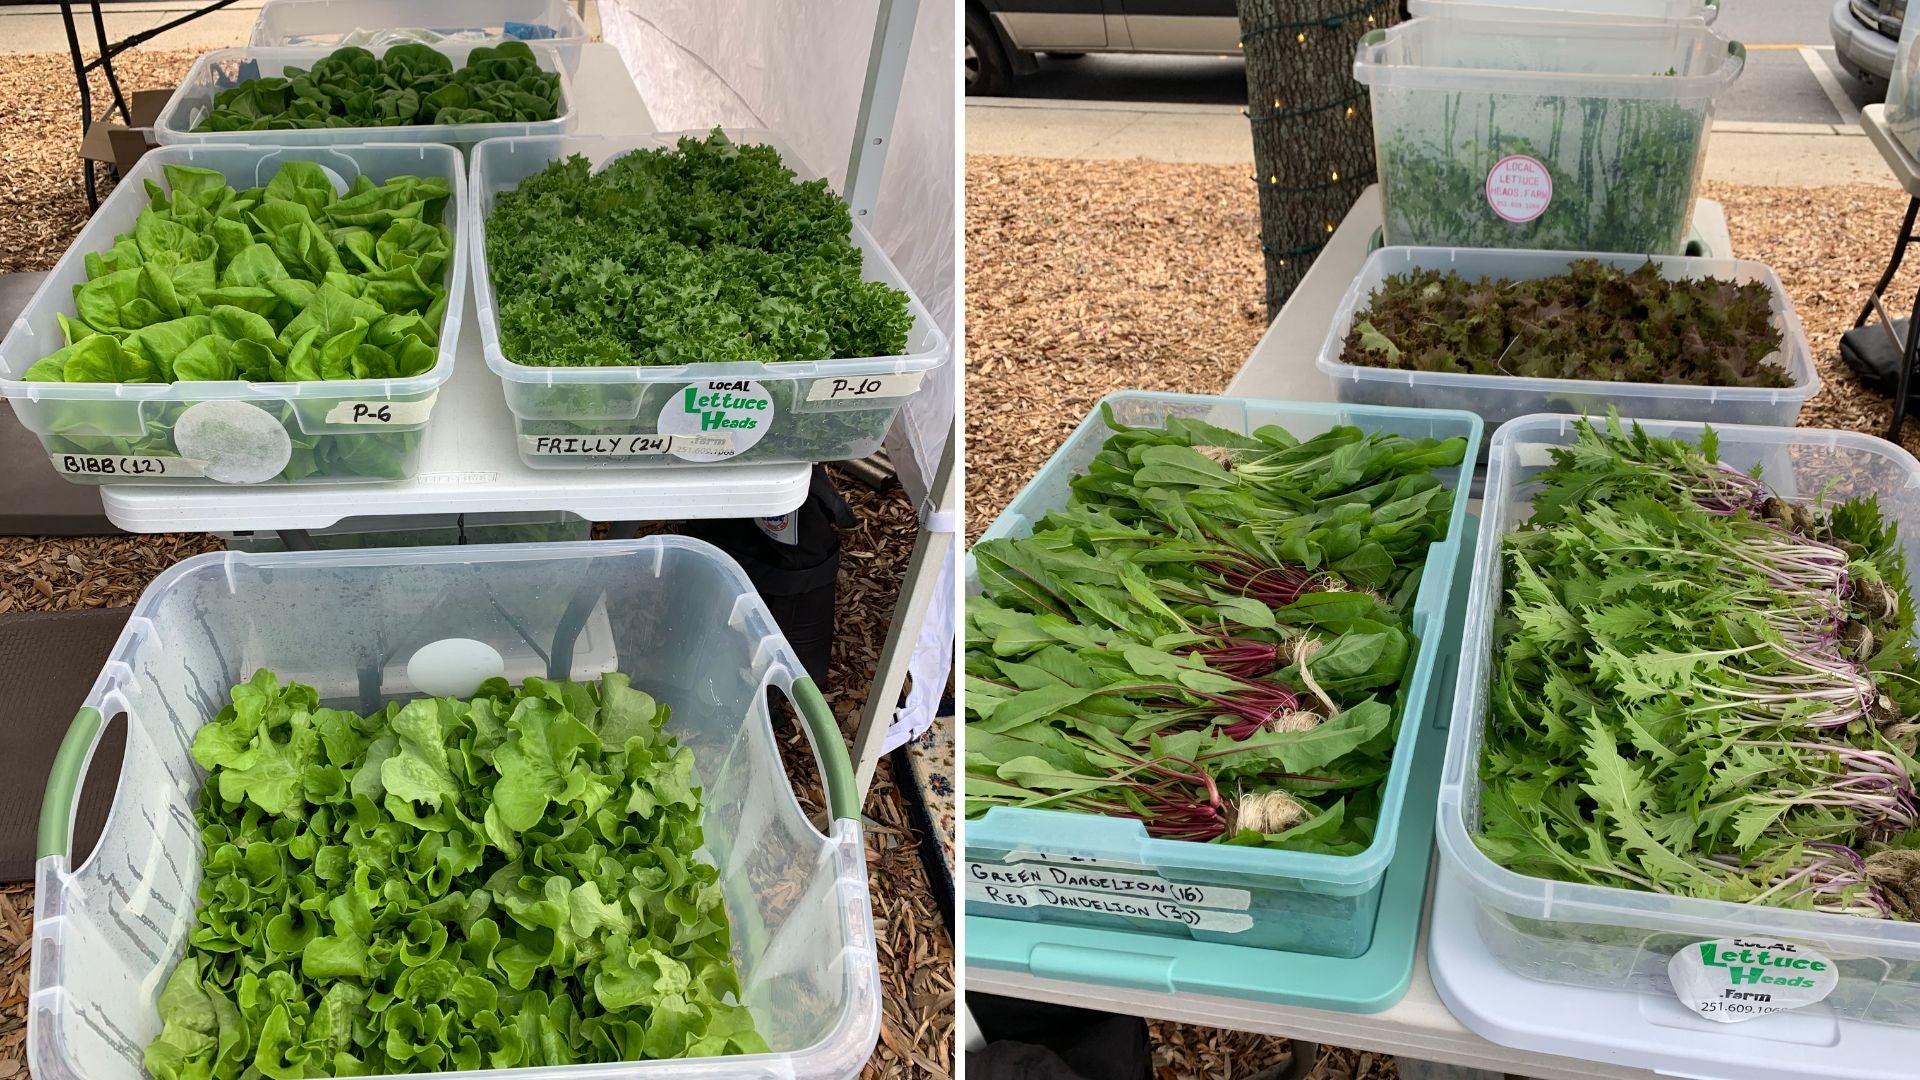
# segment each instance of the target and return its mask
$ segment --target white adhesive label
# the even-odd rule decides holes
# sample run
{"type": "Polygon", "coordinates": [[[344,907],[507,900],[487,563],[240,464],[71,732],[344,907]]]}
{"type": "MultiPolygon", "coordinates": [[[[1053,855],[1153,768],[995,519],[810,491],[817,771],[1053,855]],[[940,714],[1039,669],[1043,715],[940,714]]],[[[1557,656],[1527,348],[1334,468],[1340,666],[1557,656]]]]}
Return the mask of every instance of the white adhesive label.
{"type": "Polygon", "coordinates": [[[732,457],[756,445],[773,426],[776,409],[771,395],[762,384],[751,380],[709,380],[680,387],[667,401],[658,416],[657,431],[677,438],[668,453],[688,461],[714,461],[732,457]],[[704,437],[708,442],[693,441],[694,436],[704,437]],[[678,437],[688,437],[685,443],[678,441],[678,437]]]}
{"type": "Polygon", "coordinates": [[[207,462],[188,458],[75,454],[55,454],[50,457],[56,469],[65,475],[135,478],[204,477],[207,462]]]}
{"type": "Polygon", "coordinates": [[[426,423],[438,392],[420,401],[390,401],[382,400],[337,402],[324,416],[324,423],[336,424],[413,426],[426,423]]]}
{"type": "Polygon", "coordinates": [[[967,882],[1019,889],[1038,886],[1084,890],[1133,897],[1167,900],[1198,907],[1245,911],[1250,905],[1250,892],[1244,889],[1172,882],[1153,874],[1125,873],[1095,863],[1077,862],[1064,865],[1048,862],[983,863],[970,861],[967,865],[967,882]]]}
{"type": "Polygon", "coordinates": [[[1238,912],[1226,912],[1199,908],[1173,900],[1092,892],[1044,885],[1012,886],[988,884],[969,879],[965,895],[969,902],[1019,908],[1045,907],[1182,924],[1190,929],[1229,934],[1244,932],[1252,927],[1252,916],[1238,912]]]}
{"type": "Polygon", "coordinates": [[[806,401],[832,401],[903,397],[913,394],[921,384],[924,371],[898,374],[840,377],[816,379],[809,387],[806,401]]]}
{"type": "Polygon", "coordinates": [[[1727,938],[1700,942],[1677,951],[1668,962],[1669,978],[1681,1003],[1704,1018],[1724,1023],[1737,1023],[1814,1004],[1826,998],[1836,988],[1839,974],[1831,959],[1803,946],[1761,939],[1727,938]]]}
{"type": "Polygon", "coordinates": [[[1523,223],[1539,218],[1547,209],[1552,197],[1552,178],[1545,166],[1538,160],[1524,155],[1509,155],[1495,164],[1486,178],[1485,193],[1488,204],[1497,215],[1510,222],[1523,223]]]}
{"type": "Polygon", "coordinates": [[[543,456],[562,455],[569,456],[616,457],[698,453],[725,453],[732,442],[727,435],[671,435],[650,433],[634,435],[563,436],[523,435],[518,438],[521,448],[528,453],[543,456]]]}

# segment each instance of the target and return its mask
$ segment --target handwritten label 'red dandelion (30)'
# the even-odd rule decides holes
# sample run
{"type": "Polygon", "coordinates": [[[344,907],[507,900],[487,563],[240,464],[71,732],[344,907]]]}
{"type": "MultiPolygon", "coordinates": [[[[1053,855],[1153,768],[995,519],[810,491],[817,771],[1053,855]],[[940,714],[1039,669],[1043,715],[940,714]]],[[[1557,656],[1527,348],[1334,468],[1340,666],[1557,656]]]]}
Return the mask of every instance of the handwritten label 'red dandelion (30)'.
{"type": "Polygon", "coordinates": [[[1485,196],[1491,209],[1504,220],[1517,223],[1529,222],[1541,216],[1549,206],[1553,192],[1552,178],[1546,167],[1538,160],[1525,155],[1510,155],[1497,162],[1489,172],[1485,186],[1485,196]]]}

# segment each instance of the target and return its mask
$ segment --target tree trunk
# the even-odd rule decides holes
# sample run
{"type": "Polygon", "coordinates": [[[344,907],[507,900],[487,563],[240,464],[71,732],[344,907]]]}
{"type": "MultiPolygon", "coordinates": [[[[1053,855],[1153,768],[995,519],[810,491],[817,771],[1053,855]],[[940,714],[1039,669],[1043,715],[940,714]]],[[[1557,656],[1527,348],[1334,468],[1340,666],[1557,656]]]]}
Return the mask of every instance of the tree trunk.
{"type": "Polygon", "coordinates": [[[1269,321],[1275,316],[1360,194],[1375,179],[1375,150],[1371,112],[1366,90],[1351,75],[1357,44],[1368,31],[1397,22],[1402,4],[1395,0],[1237,0],[1246,70],[1267,285],[1266,303],[1269,321]]]}

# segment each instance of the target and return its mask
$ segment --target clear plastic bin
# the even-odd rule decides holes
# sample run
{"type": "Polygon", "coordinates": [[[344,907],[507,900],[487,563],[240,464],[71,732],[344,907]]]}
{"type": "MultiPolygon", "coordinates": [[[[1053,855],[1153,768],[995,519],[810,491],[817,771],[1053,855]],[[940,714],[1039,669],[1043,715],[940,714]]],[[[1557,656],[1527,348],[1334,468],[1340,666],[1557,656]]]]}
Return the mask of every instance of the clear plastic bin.
{"type": "Polygon", "coordinates": [[[463,315],[468,268],[463,225],[465,177],[459,151],[444,145],[384,144],[298,147],[254,146],[167,147],[150,151],[126,174],[50,273],[0,343],[0,390],[24,425],[38,435],[58,470],[76,483],[238,484],[371,482],[409,479],[417,470],[429,415],[442,385],[450,378],[463,315]],[[380,183],[403,174],[446,178],[453,192],[442,218],[452,243],[445,281],[449,292],[433,369],[408,378],[280,383],[180,382],[168,385],[20,382],[28,368],[66,344],[55,314],[74,312],[73,287],[86,281],[85,255],[110,249],[116,236],[131,231],[148,201],[144,181],[165,185],[164,165],[188,165],[220,171],[236,189],[264,185],[286,161],[314,161],[333,173],[340,191],[362,174],[380,183]]]}
{"type": "MultiPolygon", "coordinates": [[[[945,359],[946,339],[881,248],[857,221],[851,239],[864,255],[863,276],[907,292],[913,321],[904,355],[776,363],[736,362],[653,367],[537,367],[518,364],[503,351],[485,244],[485,222],[498,196],[557,161],[579,153],[597,168],[630,151],[673,147],[681,137],[705,138],[710,131],[683,131],[626,136],[579,136],[490,140],[475,148],[472,157],[470,225],[475,261],[476,311],[488,366],[502,378],[507,402],[514,415],[520,455],[529,467],[551,469],[670,466],[717,461],[740,463],[819,462],[862,458],[877,450],[893,419],[927,374],[945,359]],[[735,392],[765,405],[751,414],[760,427],[752,434],[721,433],[723,445],[664,419],[670,412],[684,419],[687,399],[735,392]]],[[[788,146],[767,130],[725,129],[734,143],[771,145],[801,180],[820,177],[788,146]]]]}
{"type": "MultiPolygon", "coordinates": [[[[1824,1005],[1841,1017],[1920,1028],[1920,924],[1738,904],[1531,878],[1503,868],[1482,853],[1471,838],[1478,827],[1480,749],[1490,671],[1491,627],[1502,595],[1501,539],[1531,516],[1532,478],[1549,463],[1548,450],[1575,441],[1573,417],[1534,414],[1505,423],[1492,439],[1489,469],[1436,823],[1439,851],[1475,896],[1480,935],[1488,950],[1508,968],[1533,978],[1575,986],[1670,994],[1667,960],[1679,948],[1731,935],[1796,942],[1837,960],[1841,981],[1824,1005]]],[[[1879,494],[1881,511],[1897,522],[1911,568],[1920,568],[1920,462],[1893,444],[1856,432],[1714,425],[1720,459],[1742,470],[1760,466],[1763,479],[1784,497],[1841,499],[1879,494]]],[[[1644,421],[1650,435],[1697,440],[1705,424],[1644,421]]]]}
{"type": "MultiPolygon", "coordinates": [[[[968,912],[997,919],[1089,926],[1336,957],[1358,957],[1371,944],[1382,885],[1396,842],[1416,741],[1408,735],[1445,708],[1436,674],[1453,575],[1466,538],[1467,498],[1455,497],[1445,539],[1431,545],[1410,621],[1419,646],[1403,690],[1405,702],[1373,842],[1362,854],[1343,856],[1150,838],[1138,821],[1062,811],[996,807],[967,822],[964,876],[968,912]],[[1046,874],[1110,873],[1134,889],[1129,898],[1152,910],[1139,916],[987,902],[987,890],[1009,866],[1046,874]]],[[[1414,437],[1467,438],[1467,461],[1477,456],[1482,428],[1478,418],[1464,412],[1276,402],[1124,390],[1103,399],[1119,422],[1133,426],[1164,426],[1168,417],[1187,415],[1243,434],[1274,423],[1305,440],[1341,424],[1414,437]]],[[[1033,521],[1068,501],[1070,480],[1085,470],[1110,435],[1097,406],[980,538],[1030,536],[1033,521]]],[[[1446,486],[1460,491],[1459,469],[1439,473],[1446,486]]],[[[968,593],[979,592],[970,575],[968,593]]]]}
{"type": "Polygon", "coordinates": [[[449,636],[479,639],[501,652],[511,681],[533,676],[591,679],[617,670],[673,708],[669,732],[692,751],[706,809],[706,853],[719,870],[745,1002],[772,1054],[488,1073],[503,1080],[554,1080],[569,1076],[737,1080],[850,1080],[861,1072],[880,1030],[880,992],[857,797],[842,738],[832,714],[743,572],[717,549],[689,538],[663,537],[607,543],[255,555],[219,553],[188,559],[165,572],[146,590],[60,748],[49,780],[39,836],[28,1038],[31,1069],[42,1080],[144,1080],[141,1052],[160,1030],[157,997],[193,923],[202,849],[192,810],[203,775],[189,755],[193,732],[222,705],[226,689],[263,666],[316,687],[324,703],[360,709],[414,693],[404,670],[414,649],[449,636]],[[126,749],[110,814],[94,853],[75,865],[69,842],[74,804],[104,723],[125,715],[126,749]],[[768,691],[776,688],[796,705],[821,764],[832,821],[830,837],[818,832],[793,795],[772,726],[768,691]]]}
{"type": "MultiPolygon", "coordinates": [[[[1719,0],[1408,0],[1408,10],[1413,17],[1431,16],[1504,19],[1525,18],[1544,19],[1568,17],[1591,20],[1648,20],[1675,21],[1695,19],[1710,25],[1719,15],[1719,0]]],[[[288,0],[270,0],[270,4],[284,3],[288,0]]]]}
{"type": "MultiPolygon", "coordinates": [[[[289,129],[262,131],[198,132],[192,129],[208,115],[217,93],[257,78],[282,75],[288,66],[309,68],[338,49],[331,47],[240,47],[215,50],[199,56],[154,123],[154,138],[159,144],[244,145],[267,143],[289,146],[325,146],[389,142],[434,143],[465,147],[487,138],[511,136],[560,134],[572,129],[577,116],[568,66],[554,45],[535,40],[527,43],[542,68],[559,74],[557,117],[551,121],[378,127],[289,129]]],[[[488,43],[453,41],[433,46],[460,68],[470,53],[488,43]]],[[[392,45],[370,48],[377,55],[384,55],[392,45]]]]}
{"type": "Polygon", "coordinates": [[[261,9],[248,44],[256,48],[295,46],[338,46],[347,40],[360,41],[367,32],[415,33],[430,45],[440,38],[542,41],[555,47],[567,71],[577,71],[580,52],[587,40],[587,29],[570,0],[432,0],[396,5],[388,0],[267,0],[261,9]]]}
{"type": "Polygon", "coordinates": [[[1886,96],[1885,121],[1895,140],[1911,154],[1920,155],[1920,17],[1904,19],[1886,96]]]}
{"type": "Polygon", "coordinates": [[[1742,71],[1746,51],[1696,21],[1676,23],[1423,18],[1366,34],[1357,50],[1353,76],[1370,89],[1387,242],[1391,244],[1679,254],[1683,248],[1704,161],[1714,102],[1742,71]]]}
{"type": "Polygon", "coordinates": [[[1418,270],[1452,270],[1469,279],[1489,278],[1534,279],[1564,273],[1572,261],[1589,257],[1629,271],[1644,265],[1648,257],[1610,254],[1504,250],[1389,247],[1372,251],[1337,308],[1315,365],[1333,380],[1336,400],[1349,403],[1462,409],[1478,414],[1489,427],[1532,412],[1604,413],[1610,405],[1625,414],[1649,418],[1792,427],[1803,405],[1821,388],[1804,330],[1789,297],[1771,267],[1748,260],[1675,256],[1652,256],[1664,276],[1673,279],[1713,276],[1737,282],[1762,281],[1773,295],[1774,325],[1782,332],[1782,348],[1765,362],[1778,364],[1791,377],[1789,388],[1726,387],[1529,378],[1494,375],[1419,372],[1353,365],[1342,362],[1345,341],[1356,318],[1365,311],[1385,278],[1418,270]]]}
{"type": "MultiPolygon", "coordinates": [[[[314,550],[355,550],[368,548],[574,542],[590,540],[593,523],[563,511],[547,512],[448,514],[349,518],[332,527],[307,531],[314,550]]],[[[254,553],[287,551],[285,541],[276,530],[219,533],[229,550],[254,553]]]]}

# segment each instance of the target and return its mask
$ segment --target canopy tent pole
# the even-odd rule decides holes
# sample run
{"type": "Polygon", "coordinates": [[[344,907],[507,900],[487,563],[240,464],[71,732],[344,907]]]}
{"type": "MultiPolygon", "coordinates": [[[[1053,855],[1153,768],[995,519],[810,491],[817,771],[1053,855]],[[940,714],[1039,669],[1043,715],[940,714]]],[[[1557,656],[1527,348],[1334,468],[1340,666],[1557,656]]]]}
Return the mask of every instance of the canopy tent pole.
{"type": "Polygon", "coordinates": [[[863,802],[872,782],[882,750],[882,743],[897,705],[908,668],[944,570],[952,556],[957,529],[954,480],[955,432],[951,424],[938,469],[920,516],[920,527],[894,610],[894,617],[876,666],[876,674],[863,707],[853,746],[857,790],[863,802]]]}
{"type": "Polygon", "coordinates": [[[907,64],[920,0],[880,0],[846,177],[845,195],[855,220],[867,220],[877,200],[907,64]]]}
{"type": "MultiPolygon", "coordinates": [[[[942,458],[921,514],[921,525],[894,611],[894,617],[856,730],[853,747],[857,791],[862,803],[870,788],[886,736],[936,589],[943,579],[942,572],[954,549],[954,486],[952,481],[955,431],[951,422],[942,458]]],[[[919,0],[880,0],[845,181],[845,195],[854,219],[868,223],[879,194],[919,7],[919,0]]]]}

